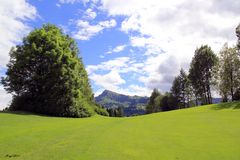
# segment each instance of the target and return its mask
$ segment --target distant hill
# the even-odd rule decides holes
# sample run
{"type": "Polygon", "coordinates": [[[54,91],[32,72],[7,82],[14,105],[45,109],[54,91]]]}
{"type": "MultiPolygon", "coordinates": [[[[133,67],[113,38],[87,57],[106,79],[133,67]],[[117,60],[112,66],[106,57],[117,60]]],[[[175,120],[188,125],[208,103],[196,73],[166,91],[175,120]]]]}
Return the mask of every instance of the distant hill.
{"type": "Polygon", "coordinates": [[[99,96],[95,97],[96,102],[106,108],[112,108],[123,107],[124,115],[125,116],[129,116],[143,114],[145,113],[145,107],[148,102],[149,98],[148,97],[134,96],[130,96],[117,93],[108,90],[104,90],[99,96]]]}
{"type": "Polygon", "coordinates": [[[216,104],[221,103],[222,99],[223,98],[213,98],[212,101],[213,104],[216,104]]]}
{"type": "MultiPolygon", "coordinates": [[[[148,97],[134,96],[130,96],[122,94],[117,93],[109,90],[104,90],[99,96],[95,97],[96,102],[101,105],[105,108],[113,108],[122,107],[124,112],[124,116],[128,116],[139,115],[145,114],[145,108],[147,104],[149,99],[148,97]]],[[[220,103],[222,99],[220,98],[213,98],[213,104],[220,103]]],[[[200,106],[200,103],[199,104],[200,106]]]]}

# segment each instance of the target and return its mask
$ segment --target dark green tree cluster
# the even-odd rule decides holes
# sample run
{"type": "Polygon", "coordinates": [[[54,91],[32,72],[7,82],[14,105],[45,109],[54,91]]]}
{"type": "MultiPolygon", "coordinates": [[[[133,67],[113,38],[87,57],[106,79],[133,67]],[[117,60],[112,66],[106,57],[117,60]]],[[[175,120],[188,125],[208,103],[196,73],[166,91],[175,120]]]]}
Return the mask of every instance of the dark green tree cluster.
{"type": "Polygon", "coordinates": [[[108,108],[107,111],[110,117],[123,117],[124,115],[123,107],[118,107],[116,108],[108,108]]]}
{"type": "Polygon", "coordinates": [[[172,94],[167,92],[164,94],[162,94],[155,88],[152,93],[149,99],[149,101],[146,107],[146,114],[155,113],[153,112],[167,111],[176,109],[177,104],[177,100],[176,99],[172,94]]]}
{"type": "Polygon", "coordinates": [[[192,99],[193,91],[193,89],[189,78],[186,72],[182,69],[180,70],[180,74],[176,77],[175,78],[172,85],[171,92],[172,96],[175,97],[176,101],[176,106],[178,109],[190,107],[192,99]]]}
{"type": "Polygon", "coordinates": [[[93,115],[98,108],[94,103],[94,97],[89,82],[87,73],[82,62],[82,59],[78,57],[79,51],[75,41],[67,35],[64,35],[60,29],[54,25],[47,24],[41,28],[33,30],[28,36],[23,39],[23,43],[13,48],[10,52],[10,61],[7,66],[8,68],[5,78],[2,78],[2,83],[7,91],[13,94],[13,99],[10,108],[12,110],[20,110],[57,116],[86,117],[93,115]]]}
{"type": "Polygon", "coordinates": [[[161,95],[159,91],[155,88],[152,93],[149,99],[148,105],[146,107],[146,112],[147,114],[160,111],[159,103],[160,101],[161,95]]]}

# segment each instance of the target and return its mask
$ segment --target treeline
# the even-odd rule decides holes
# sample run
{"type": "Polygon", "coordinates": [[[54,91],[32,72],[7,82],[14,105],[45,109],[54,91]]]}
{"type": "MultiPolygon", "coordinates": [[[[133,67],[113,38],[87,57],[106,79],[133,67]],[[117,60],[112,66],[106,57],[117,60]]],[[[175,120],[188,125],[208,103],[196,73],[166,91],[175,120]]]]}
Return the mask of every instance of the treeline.
{"type": "Polygon", "coordinates": [[[119,107],[115,108],[108,108],[106,109],[110,117],[123,117],[124,116],[124,112],[123,107],[119,107]]]}
{"type": "Polygon", "coordinates": [[[217,91],[222,98],[223,103],[224,102],[240,100],[240,24],[236,29],[236,34],[238,38],[237,46],[229,47],[226,42],[221,50],[218,55],[213,52],[210,46],[204,45],[196,49],[189,68],[188,73],[181,68],[179,75],[174,78],[170,92],[162,94],[156,89],[154,89],[150,97],[149,103],[146,108],[146,113],[150,113],[162,111],[167,111],[177,109],[186,108],[199,105],[208,104],[212,104],[212,92],[213,90],[217,91]]]}

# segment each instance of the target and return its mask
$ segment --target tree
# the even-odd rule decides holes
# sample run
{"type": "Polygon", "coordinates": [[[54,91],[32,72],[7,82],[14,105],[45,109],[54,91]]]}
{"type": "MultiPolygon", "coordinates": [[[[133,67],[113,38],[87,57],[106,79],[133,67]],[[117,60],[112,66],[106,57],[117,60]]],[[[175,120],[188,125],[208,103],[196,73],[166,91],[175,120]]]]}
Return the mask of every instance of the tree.
{"type": "Polygon", "coordinates": [[[110,117],[123,117],[124,116],[124,112],[123,107],[119,107],[115,108],[108,108],[107,111],[110,117]]]}
{"type": "Polygon", "coordinates": [[[7,66],[8,68],[5,78],[2,78],[2,82],[5,88],[8,92],[13,94],[13,100],[10,108],[13,110],[21,110],[57,116],[84,117],[91,116],[94,112],[96,106],[93,103],[93,94],[89,82],[87,73],[82,62],[82,59],[78,57],[79,50],[78,49],[75,41],[67,35],[64,35],[61,30],[54,25],[46,24],[41,28],[33,30],[28,36],[23,39],[23,43],[17,46],[10,51],[10,61],[7,66]]]}
{"type": "Polygon", "coordinates": [[[178,109],[177,104],[178,106],[178,102],[176,98],[177,97],[175,97],[170,93],[166,92],[162,97],[160,101],[160,105],[161,111],[168,111],[178,109]]]}
{"type": "Polygon", "coordinates": [[[149,101],[146,108],[146,112],[147,114],[155,112],[159,111],[158,110],[159,106],[157,106],[157,103],[156,98],[161,95],[159,91],[158,91],[155,87],[149,99],[149,101]]]}
{"type": "Polygon", "coordinates": [[[180,76],[179,76],[175,77],[175,78],[172,85],[171,90],[172,95],[175,97],[176,101],[176,107],[180,109],[181,108],[180,104],[181,105],[182,98],[181,95],[182,97],[181,92],[181,80],[180,76]]]}
{"type": "Polygon", "coordinates": [[[211,87],[214,83],[213,78],[213,69],[214,67],[217,63],[217,57],[213,52],[209,46],[205,45],[206,46],[202,46],[198,49],[196,49],[195,54],[192,60],[189,71],[189,78],[197,96],[198,97],[200,97],[203,104],[211,104],[212,102],[211,87]]]}
{"type": "Polygon", "coordinates": [[[217,77],[218,81],[217,85],[218,87],[219,92],[223,99],[223,101],[228,101],[229,97],[231,97],[231,100],[235,100],[235,98],[234,94],[236,93],[239,88],[240,84],[240,69],[239,71],[240,65],[240,58],[238,54],[237,53],[236,47],[230,48],[229,48],[227,44],[225,44],[220,52],[218,67],[217,77]]]}
{"type": "Polygon", "coordinates": [[[116,117],[123,117],[124,116],[124,112],[123,107],[118,107],[116,110],[116,117]]]}
{"type": "Polygon", "coordinates": [[[189,80],[188,77],[187,73],[182,69],[180,70],[180,74],[176,77],[175,78],[172,85],[171,92],[172,96],[176,97],[177,105],[176,107],[180,108],[178,109],[183,108],[190,107],[190,102],[192,99],[192,88],[189,80]]]}
{"type": "Polygon", "coordinates": [[[240,24],[239,24],[236,29],[236,34],[238,38],[237,47],[239,56],[240,54],[240,24]]]}

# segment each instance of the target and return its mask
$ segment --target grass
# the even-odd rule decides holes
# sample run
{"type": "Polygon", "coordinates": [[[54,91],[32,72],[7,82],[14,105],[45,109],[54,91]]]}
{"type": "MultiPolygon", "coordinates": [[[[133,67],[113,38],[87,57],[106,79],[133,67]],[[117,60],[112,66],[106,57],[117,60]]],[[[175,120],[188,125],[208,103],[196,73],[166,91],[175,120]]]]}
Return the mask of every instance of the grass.
{"type": "Polygon", "coordinates": [[[82,119],[49,117],[27,114],[0,113],[0,159],[29,160],[120,160],[201,160],[240,160],[240,102],[211,105],[193,108],[141,116],[128,118],[113,118],[98,116],[82,119]]]}

